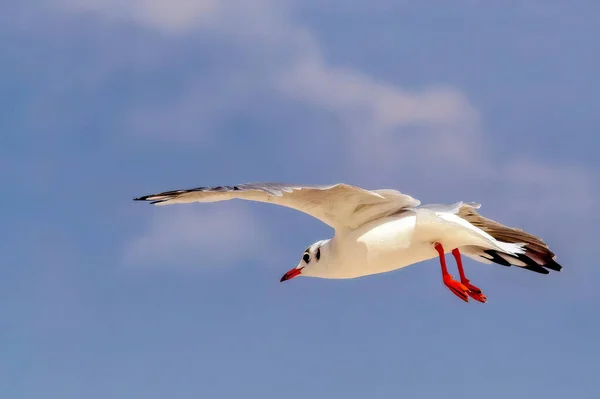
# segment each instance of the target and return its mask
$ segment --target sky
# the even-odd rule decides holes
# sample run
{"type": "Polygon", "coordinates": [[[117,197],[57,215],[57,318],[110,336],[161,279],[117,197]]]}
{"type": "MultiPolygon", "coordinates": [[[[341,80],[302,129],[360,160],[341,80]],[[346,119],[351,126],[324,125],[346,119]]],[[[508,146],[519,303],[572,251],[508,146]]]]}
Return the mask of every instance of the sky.
{"type": "Polygon", "coordinates": [[[600,5],[595,1],[405,1],[145,0],[24,0],[0,3],[0,174],[4,192],[1,198],[0,262],[4,273],[0,283],[0,390],[5,398],[314,398],[437,398],[441,396],[592,398],[597,388],[600,282],[597,215],[600,78],[596,38],[600,36],[600,5]],[[547,275],[464,260],[468,277],[488,295],[488,303],[462,302],[443,286],[437,259],[394,272],[345,281],[300,278],[281,284],[280,276],[298,263],[307,245],[332,235],[332,229],[310,216],[285,208],[241,201],[156,208],[131,199],[164,190],[259,181],[311,184],[348,183],[370,189],[393,188],[429,203],[480,202],[483,215],[542,237],[556,254],[564,272],[547,275]]]}

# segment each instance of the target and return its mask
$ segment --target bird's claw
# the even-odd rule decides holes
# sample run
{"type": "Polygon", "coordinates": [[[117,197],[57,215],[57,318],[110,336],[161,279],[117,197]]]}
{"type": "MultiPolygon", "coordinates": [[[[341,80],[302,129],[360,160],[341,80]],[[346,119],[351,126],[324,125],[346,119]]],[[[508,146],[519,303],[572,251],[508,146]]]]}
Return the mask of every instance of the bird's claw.
{"type": "Polygon", "coordinates": [[[470,280],[466,279],[460,280],[463,285],[467,287],[469,291],[468,294],[470,297],[484,304],[487,300],[487,298],[483,293],[481,289],[471,284],[470,285],[470,280]]]}
{"type": "Polygon", "coordinates": [[[443,280],[445,285],[458,297],[467,303],[469,300],[470,291],[467,286],[458,281],[453,279],[453,276],[449,275],[445,275],[443,280]]]}

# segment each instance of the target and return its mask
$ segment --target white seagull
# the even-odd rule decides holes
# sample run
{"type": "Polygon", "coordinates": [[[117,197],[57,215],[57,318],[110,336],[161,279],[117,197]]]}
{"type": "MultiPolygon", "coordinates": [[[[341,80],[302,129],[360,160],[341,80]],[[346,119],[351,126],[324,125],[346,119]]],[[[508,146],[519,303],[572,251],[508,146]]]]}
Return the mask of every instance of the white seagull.
{"type": "Polygon", "coordinates": [[[332,227],[336,231],[332,238],[315,242],[305,250],[298,265],[283,275],[281,282],[300,276],[334,279],[348,279],[387,272],[437,257],[441,260],[442,282],[457,296],[468,303],[469,297],[484,303],[487,298],[478,287],[472,285],[465,275],[461,258],[461,253],[483,263],[495,263],[505,266],[514,266],[547,275],[549,270],[560,271],[562,267],[555,260],[555,255],[541,239],[519,229],[508,227],[477,214],[480,204],[460,202],[448,205],[422,205],[419,200],[393,189],[369,190],[346,184],[307,186],[276,183],[250,183],[231,186],[203,187],[163,192],[133,199],[159,205],[199,202],[215,202],[233,199],[241,199],[276,204],[307,213],[332,227]],[[457,262],[460,282],[448,273],[445,256],[450,251],[457,262]]]}

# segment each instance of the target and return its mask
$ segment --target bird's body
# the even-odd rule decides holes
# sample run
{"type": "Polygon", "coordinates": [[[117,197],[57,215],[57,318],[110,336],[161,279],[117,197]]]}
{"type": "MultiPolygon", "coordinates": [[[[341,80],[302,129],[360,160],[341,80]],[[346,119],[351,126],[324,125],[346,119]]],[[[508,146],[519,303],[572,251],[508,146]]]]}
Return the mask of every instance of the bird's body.
{"type": "Polygon", "coordinates": [[[511,228],[481,216],[476,211],[478,204],[460,202],[449,205],[421,205],[418,200],[394,190],[367,190],[344,184],[328,186],[296,186],[273,183],[258,183],[241,185],[171,191],[137,198],[158,205],[195,202],[215,202],[237,198],[277,204],[305,212],[323,221],[335,229],[335,235],[330,239],[318,241],[307,248],[299,265],[284,275],[282,282],[297,276],[303,276],[333,279],[347,279],[388,272],[440,256],[444,284],[463,300],[467,301],[469,296],[484,303],[486,299],[478,288],[470,284],[464,275],[460,252],[482,263],[495,263],[507,266],[512,265],[547,275],[548,269],[559,271],[561,267],[554,259],[554,255],[542,240],[519,229],[511,228]],[[456,259],[462,281],[455,281],[447,272],[444,253],[452,252],[456,259]]]}
{"type": "Polygon", "coordinates": [[[432,246],[428,244],[424,245],[413,238],[416,228],[416,215],[405,213],[400,215],[388,217],[370,222],[344,235],[336,235],[326,244],[328,252],[332,255],[331,263],[339,266],[330,268],[320,277],[344,279],[360,277],[368,275],[388,272],[408,266],[435,257],[436,253],[432,246]]]}
{"type": "Polygon", "coordinates": [[[337,267],[330,278],[352,278],[392,271],[398,269],[437,257],[437,253],[431,244],[433,236],[423,231],[420,235],[417,226],[417,219],[416,214],[405,213],[401,215],[387,218],[368,223],[345,236],[332,238],[331,245],[335,248],[339,242],[339,251],[334,251],[337,267]]]}
{"type": "MultiPolygon", "coordinates": [[[[446,248],[463,248],[478,245],[487,249],[495,249],[504,246],[476,228],[472,228],[450,211],[451,207],[446,210],[434,212],[424,208],[404,211],[400,214],[371,221],[343,234],[337,234],[331,239],[325,241],[321,248],[327,255],[327,263],[323,264],[315,277],[341,279],[355,278],[368,275],[388,272],[438,257],[438,253],[432,243],[440,243],[446,248]],[[431,223],[430,217],[441,219],[436,223],[431,223]]],[[[310,272],[304,274],[310,276],[310,272]]]]}

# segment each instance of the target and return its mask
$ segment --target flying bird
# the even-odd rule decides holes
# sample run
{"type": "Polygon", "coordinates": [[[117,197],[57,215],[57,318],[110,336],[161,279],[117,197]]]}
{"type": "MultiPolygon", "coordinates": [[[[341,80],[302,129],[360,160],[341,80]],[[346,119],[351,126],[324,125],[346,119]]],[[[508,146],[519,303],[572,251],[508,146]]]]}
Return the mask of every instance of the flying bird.
{"type": "Polygon", "coordinates": [[[483,303],[487,300],[481,289],[471,283],[464,273],[461,254],[483,263],[511,266],[543,274],[549,274],[549,270],[559,271],[563,268],[555,260],[555,255],[541,239],[520,229],[509,227],[482,216],[477,211],[481,204],[459,202],[452,204],[436,204],[422,205],[419,200],[393,189],[369,190],[343,183],[330,185],[292,185],[277,183],[249,183],[230,186],[202,187],[164,192],[135,198],[134,201],[146,201],[157,206],[198,202],[216,202],[234,199],[248,200],[274,204],[295,209],[317,218],[334,229],[333,237],[315,242],[304,251],[298,265],[283,275],[281,282],[300,276],[330,279],[348,279],[388,272],[438,257],[440,261],[443,285],[466,303],[471,298],[483,303]],[[451,252],[458,267],[459,281],[448,272],[445,256],[451,252]]]}

